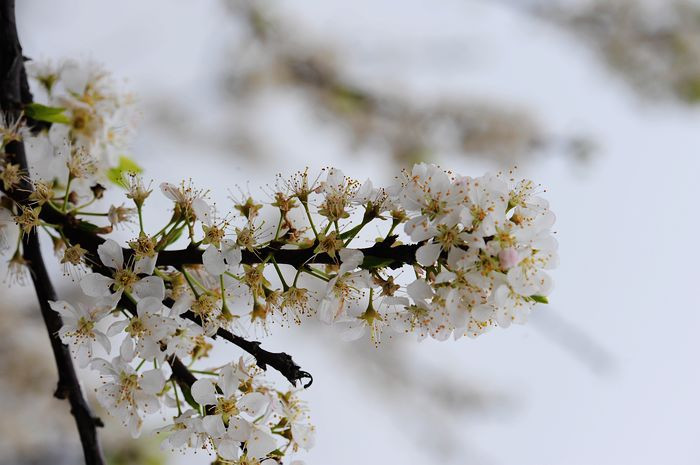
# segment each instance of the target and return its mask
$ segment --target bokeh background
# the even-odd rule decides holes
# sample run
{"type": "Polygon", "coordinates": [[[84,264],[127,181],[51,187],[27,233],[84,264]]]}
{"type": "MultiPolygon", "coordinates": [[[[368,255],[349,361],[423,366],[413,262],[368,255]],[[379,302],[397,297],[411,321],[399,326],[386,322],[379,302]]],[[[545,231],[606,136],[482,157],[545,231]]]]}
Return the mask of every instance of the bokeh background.
{"type": "MultiPolygon", "coordinates": [[[[36,59],[72,57],[98,60],[137,95],[141,119],[132,154],[156,183],[190,178],[224,205],[230,189],[266,196],[259,188],[274,181],[274,174],[334,165],[354,177],[388,184],[399,169],[424,159],[469,175],[512,168],[544,185],[556,216],[561,265],[554,273],[556,285],[548,306],[540,306],[527,325],[492,332],[474,340],[437,343],[394,338],[377,348],[368,341],[342,342],[333,329],[314,324],[274,331],[263,342],[271,350],[287,350],[316,380],[305,394],[318,432],[316,448],[301,457],[309,464],[622,464],[700,464],[700,376],[698,368],[700,309],[698,305],[700,128],[700,4],[687,0],[578,0],[562,1],[470,0],[242,1],[238,0],[78,1],[23,0],[17,4],[18,26],[25,55],[36,59]]],[[[55,384],[55,368],[31,289],[2,285],[0,296],[0,464],[74,464],[83,460],[68,405],[51,397],[55,384]]],[[[157,436],[131,441],[119,425],[111,423],[101,431],[111,464],[199,464],[212,460],[202,454],[172,457],[159,451],[157,436]]],[[[155,226],[167,213],[167,202],[155,195],[146,222],[155,226]]],[[[234,347],[222,347],[215,355],[222,362],[240,356],[234,347]]],[[[58,277],[60,295],[68,297],[76,285],[58,277]]],[[[86,374],[86,390],[91,396],[94,381],[86,374]]]]}

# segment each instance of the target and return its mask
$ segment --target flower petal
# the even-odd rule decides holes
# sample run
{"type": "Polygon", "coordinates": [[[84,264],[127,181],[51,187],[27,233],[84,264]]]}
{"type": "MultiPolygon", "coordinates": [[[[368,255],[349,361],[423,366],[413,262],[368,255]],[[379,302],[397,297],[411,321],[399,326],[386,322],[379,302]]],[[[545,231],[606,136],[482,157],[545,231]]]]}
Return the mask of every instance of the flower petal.
{"type": "Polygon", "coordinates": [[[96,273],[89,273],[81,279],[80,286],[85,294],[92,297],[102,297],[111,295],[109,288],[114,281],[112,278],[96,273]]]}
{"type": "Polygon", "coordinates": [[[254,392],[243,395],[238,401],[237,405],[240,410],[253,417],[257,417],[268,404],[269,400],[266,396],[259,392],[254,392]]]}
{"type": "Polygon", "coordinates": [[[432,266],[437,260],[440,254],[441,249],[441,245],[437,243],[431,243],[421,246],[416,252],[416,259],[418,263],[422,266],[432,266]]]}
{"type": "Polygon", "coordinates": [[[192,397],[201,405],[216,405],[216,393],[214,383],[210,379],[202,378],[193,383],[191,390],[192,397]]]}
{"type": "Polygon", "coordinates": [[[277,445],[275,439],[268,433],[254,426],[249,439],[246,443],[247,456],[258,459],[258,460],[266,456],[270,452],[276,449],[277,445]]]}
{"type": "Polygon", "coordinates": [[[157,276],[148,276],[138,281],[133,287],[133,293],[137,300],[141,300],[148,297],[154,297],[161,301],[165,298],[165,288],[163,279],[157,276]]]}
{"type": "Polygon", "coordinates": [[[116,269],[121,269],[123,266],[123,252],[121,246],[115,241],[111,239],[107,239],[103,244],[99,245],[97,251],[102,263],[106,266],[116,269]]]}
{"type": "Polygon", "coordinates": [[[146,393],[155,395],[160,392],[163,388],[165,384],[166,380],[163,373],[160,369],[153,369],[144,372],[141,378],[141,387],[146,393]]]}
{"type": "Polygon", "coordinates": [[[223,274],[226,270],[226,265],[222,254],[215,246],[211,245],[203,252],[202,257],[202,262],[206,270],[211,274],[215,276],[219,276],[223,274]]]}
{"type": "Polygon", "coordinates": [[[152,257],[145,256],[137,259],[134,265],[134,272],[138,274],[152,274],[155,268],[156,263],[158,254],[156,254],[152,257]]]}

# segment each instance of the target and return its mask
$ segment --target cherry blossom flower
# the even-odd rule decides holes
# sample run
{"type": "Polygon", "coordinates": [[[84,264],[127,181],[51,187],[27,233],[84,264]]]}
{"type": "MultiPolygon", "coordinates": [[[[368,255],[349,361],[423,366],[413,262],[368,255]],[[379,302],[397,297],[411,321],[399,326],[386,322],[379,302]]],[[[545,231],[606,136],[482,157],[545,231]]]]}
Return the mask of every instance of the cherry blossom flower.
{"type": "Polygon", "coordinates": [[[113,269],[114,273],[111,277],[96,273],[91,273],[83,277],[80,284],[85,294],[94,297],[99,297],[111,294],[110,288],[113,287],[116,294],[121,295],[123,291],[131,292],[134,286],[139,280],[138,274],[149,274],[153,273],[157,258],[157,254],[152,257],[144,257],[136,260],[129,266],[124,267],[124,257],[122,248],[116,241],[108,239],[98,247],[98,254],[103,265],[113,269]]]}
{"type": "Polygon", "coordinates": [[[131,434],[135,439],[140,435],[143,424],[143,414],[153,414],[161,409],[160,401],[157,395],[161,392],[165,384],[165,378],[163,372],[159,369],[154,369],[138,373],[125,361],[118,356],[110,362],[103,359],[94,359],[90,365],[101,373],[101,378],[105,380],[104,384],[96,390],[97,398],[101,405],[128,427],[131,434]]]}
{"type": "Polygon", "coordinates": [[[107,335],[95,326],[105,318],[116,305],[116,301],[112,297],[108,297],[97,300],[90,306],[80,303],[73,305],[65,301],[49,301],[51,308],[62,316],[63,325],[58,333],[63,343],[68,344],[77,360],[80,367],[86,367],[93,357],[94,342],[100,344],[108,354],[111,349],[111,344],[107,335]]]}

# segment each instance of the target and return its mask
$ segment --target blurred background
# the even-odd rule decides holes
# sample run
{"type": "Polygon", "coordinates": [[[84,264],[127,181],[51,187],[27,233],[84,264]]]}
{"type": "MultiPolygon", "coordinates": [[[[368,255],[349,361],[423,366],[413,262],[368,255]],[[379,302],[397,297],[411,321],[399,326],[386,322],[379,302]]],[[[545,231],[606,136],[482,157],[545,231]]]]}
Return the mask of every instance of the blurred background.
{"type": "MultiPolygon", "coordinates": [[[[518,166],[517,173],[541,183],[556,215],[561,259],[549,305],[539,307],[527,325],[492,332],[474,340],[441,343],[394,338],[375,348],[371,341],[341,342],[334,329],[313,324],[274,330],[263,342],[269,350],[284,350],[314,376],[314,385],[305,393],[317,431],[317,447],[299,456],[309,464],[620,464],[700,464],[700,375],[698,369],[700,310],[696,293],[700,248],[696,245],[700,132],[700,3],[688,0],[576,0],[562,1],[472,0],[336,1],[250,0],[66,1],[25,0],[17,2],[18,27],[25,55],[38,59],[82,58],[98,60],[136,94],[142,119],[132,153],[155,183],[190,178],[225,206],[230,188],[266,198],[260,188],[280,173],[332,165],[357,178],[388,184],[399,169],[426,160],[471,176],[518,166]]],[[[0,464],[71,464],[83,461],[67,403],[53,399],[55,367],[31,289],[0,287],[0,464]]],[[[209,464],[207,455],[171,456],[159,451],[160,438],[148,435],[134,443],[120,426],[110,421],[101,432],[111,464],[209,464]]],[[[157,225],[168,213],[166,199],[154,195],[146,224],[157,225]]],[[[239,357],[236,348],[221,346],[211,364],[239,357]]],[[[57,278],[62,298],[76,291],[70,280],[57,278]]],[[[86,391],[91,397],[94,381],[86,374],[86,391]]]]}

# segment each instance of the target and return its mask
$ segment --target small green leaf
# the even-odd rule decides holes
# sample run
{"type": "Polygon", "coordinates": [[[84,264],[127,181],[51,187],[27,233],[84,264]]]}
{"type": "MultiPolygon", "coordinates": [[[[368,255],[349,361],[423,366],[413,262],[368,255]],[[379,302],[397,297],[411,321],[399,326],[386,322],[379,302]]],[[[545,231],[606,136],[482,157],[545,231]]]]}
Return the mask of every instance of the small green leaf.
{"type": "Polygon", "coordinates": [[[187,403],[196,410],[199,410],[199,405],[194,399],[191,393],[191,392],[190,388],[182,385],[179,385],[180,388],[187,403]]]}
{"type": "Polygon", "coordinates": [[[31,103],[25,106],[25,114],[29,117],[35,120],[53,123],[70,124],[71,122],[67,116],[63,114],[66,108],[56,107],[51,107],[36,103],[31,103]]]}
{"type": "Polygon", "coordinates": [[[179,239],[183,233],[184,227],[181,227],[176,230],[169,233],[163,244],[163,248],[165,248],[171,245],[179,239]]]}
{"type": "Polygon", "coordinates": [[[547,297],[538,295],[533,295],[529,298],[536,302],[540,303],[547,304],[549,303],[547,297]]]}
{"type": "Polygon", "coordinates": [[[393,258],[370,256],[369,255],[364,257],[361,267],[365,269],[382,268],[387,266],[394,262],[393,258]]]}
{"type": "Polygon", "coordinates": [[[78,228],[84,231],[90,232],[93,233],[99,228],[98,226],[92,223],[85,221],[81,220],[78,225],[78,228]]]}
{"type": "Polygon", "coordinates": [[[108,170],[107,175],[108,179],[113,183],[119,186],[124,187],[123,180],[123,174],[131,172],[136,173],[141,173],[143,170],[139,165],[127,156],[122,155],[119,159],[119,165],[108,170]]]}

